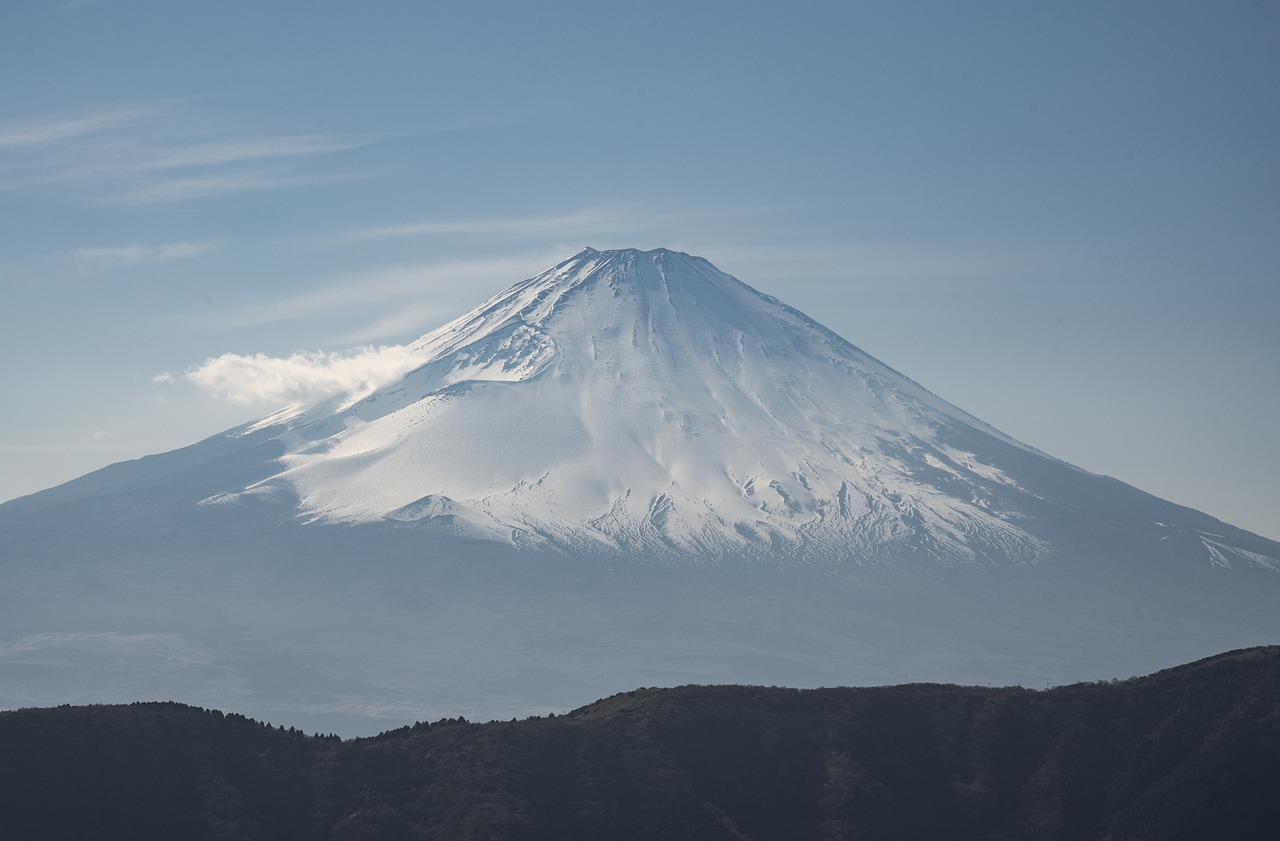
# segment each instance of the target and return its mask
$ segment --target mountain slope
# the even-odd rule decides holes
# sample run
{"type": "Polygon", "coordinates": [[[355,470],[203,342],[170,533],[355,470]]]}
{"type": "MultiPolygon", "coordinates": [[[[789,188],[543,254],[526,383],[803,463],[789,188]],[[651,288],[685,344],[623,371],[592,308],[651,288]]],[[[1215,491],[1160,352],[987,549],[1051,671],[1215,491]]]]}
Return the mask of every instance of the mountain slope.
{"type": "Polygon", "coordinates": [[[1204,532],[1199,553],[1212,562],[1280,565],[1278,547],[1223,531],[1218,523],[1133,494],[1100,493],[1102,481],[1028,448],[933,395],[803,315],[691,256],[663,250],[598,252],[588,249],[412,343],[422,366],[369,394],[345,395],[300,414],[258,423],[284,451],[277,472],[244,488],[228,488],[206,502],[287,499],[306,520],[344,523],[411,522],[430,530],[576,553],[622,552],[669,559],[720,560],[745,556],[810,563],[874,562],[915,553],[945,563],[1035,563],[1055,549],[1037,521],[1082,510],[1102,494],[1118,502],[1115,519],[1145,518],[1154,539],[1204,532]],[[1055,499],[1047,487],[1068,488],[1055,499]]]}

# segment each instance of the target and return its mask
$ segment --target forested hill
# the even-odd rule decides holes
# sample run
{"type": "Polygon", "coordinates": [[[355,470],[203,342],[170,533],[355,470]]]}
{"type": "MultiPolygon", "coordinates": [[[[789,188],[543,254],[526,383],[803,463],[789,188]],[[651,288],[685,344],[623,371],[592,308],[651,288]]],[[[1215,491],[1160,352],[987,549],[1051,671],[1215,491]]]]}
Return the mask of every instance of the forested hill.
{"type": "Polygon", "coordinates": [[[1232,652],[1142,678],[1037,691],[929,685],[811,690],[725,686],[635,690],[553,718],[479,724],[445,720],[350,742],[286,731],[243,718],[169,703],[25,710],[0,714],[0,838],[43,839],[554,839],[1110,839],[1274,838],[1280,814],[1280,646],[1232,652]]]}

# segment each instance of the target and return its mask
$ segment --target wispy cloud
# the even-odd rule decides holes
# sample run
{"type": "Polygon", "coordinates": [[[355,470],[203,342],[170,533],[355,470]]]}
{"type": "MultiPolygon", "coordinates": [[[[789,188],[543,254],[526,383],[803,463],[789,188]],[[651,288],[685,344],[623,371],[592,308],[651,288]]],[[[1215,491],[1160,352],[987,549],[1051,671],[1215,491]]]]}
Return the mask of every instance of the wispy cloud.
{"type": "Polygon", "coordinates": [[[289,158],[349,150],[368,145],[371,141],[340,141],[330,137],[318,136],[284,136],[244,140],[231,140],[220,143],[205,143],[172,150],[140,165],[140,169],[147,170],[165,169],[181,167],[200,167],[276,158],[289,158]]]}
{"type": "Polygon", "coordinates": [[[355,230],[340,236],[345,241],[362,241],[401,237],[466,236],[470,235],[504,239],[560,237],[566,238],[614,235],[624,233],[630,236],[701,220],[722,219],[758,215],[767,211],[763,208],[740,208],[705,210],[669,209],[631,205],[599,205],[567,213],[455,220],[427,220],[355,230]]]}
{"type": "Polygon", "coordinates": [[[155,204],[164,202],[205,198],[254,191],[261,191],[292,187],[303,187],[349,180],[360,177],[356,174],[289,175],[270,173],[230,172],[204,176],[163,179],[139,188],[118,193],[104,200],[111,204],[132,205],[155,204]]]}
{"type": "Polygon", "coordinates": [[[587,208],[571,213],[555,215],[457,220],[430,220],[364,229],[349,233],[346,238],[354,241],[404,237],[463,235],[498,236],[508,238],[517,236],[544,235],[571,231],[585,234],[625,229],[632,220],[628,214],[618,208],[587,208]]]}
{"type": "Polygon", "coordinates": [[[723,269],[732,273],[740,272],[756,281],[894,282],[921,281],[944,281],[1011,274],[1026,270],[1045,258],[1032,249],[998,241],[980,241],[939,238],[923,238],[916,240],[859,240],[851,238],[840,242],[744,242],[740,240],[703,243],[710,257],[723,269]]]}
{"type": "Polygon", "coordinates": [[[58,141],[98,132],[137,120],[143,112],[136,108],[126,108],[69,118],[52,118],[0,124],[0,150],[21,147],[35,147],[58,141]]]}
{"type": "Polygon", "coordinates": [[[216,315],[220,325],[233,328],[254,327],[284,322],[314,320],[339,316],[349,324],[363,313],[372,316],[364,325],[347,329],[334,343],[362,343],[401,337],[412,331],[423,332],[518,280],[536,274],[571,253],[568,246],[559,245],[497,258],[480,260],[451,260],[385,267],[331,278],[315,291],[216,315]]]}
{"type": "MultiPolygon", "coordinates": [[[[274,357],[259,353],[248,355],[228,353],[212,358],[186,371],[183,376],[214,397],[243,405],[293,403],[319,399],[348,390],[374,388],[409,371],[422,361],[404,345],[389,345],[377,347],[367,346],[343,352],[298,352],[285,357],[274,357]]],[[[172,375],[162,374],[153,379],[157,382],[172,382],[172,375]]]]}
{"type": "Polygon", "coordinates": [[[330,236],[313,243],[349,245],[398,237],[476,237],[490,254],[502,242],[504,256],[471,260],[447,259],[386,266],[318,280],[309,291],[274,301],[260,301],[241,309],[216,313],[218,325],[229,328],[248,328],[280,323],[340,319],[348,325],[334,343],[361,343],[403,339],[407,334],[424,332],[513,283],[545,269],[587,245],[598,247],[652,247],[681,244],[672,235],[714,221],[766,214],[768,209],[757,207],[691,210],[630,204],[596,205],[562,213],[455,220],[428,220],[356,230],[330,236]]]}
{"type": "Polygon", "coordinates": [[[260,134],[250,126],[223,125],[211,130],[209,116],[193,112],[191,103],[163,102],[0,124],[0,187],[10,190],[38,189],[47,194],[51,185],[80,199],[118,204],[148,204],[189,200],[242,192],[283,189],[365,177],[349,171],[337,171],[329,157],[378,142],[375,137],[347,137],[316,133],[291,135],[260,134]],[[326,159],[322,172],[314,162],[326,159]]]}
{"type": "Polygon", "coordinates": [[[84,268],[108,268],[167,262],[172,260],[194,258],[210,252],[220,247],[221,242],[217,240],[198,242],[178,242],[155,245],[134,244],[130,245],[78,249],[71,253],[72,259],[84,268]]]}

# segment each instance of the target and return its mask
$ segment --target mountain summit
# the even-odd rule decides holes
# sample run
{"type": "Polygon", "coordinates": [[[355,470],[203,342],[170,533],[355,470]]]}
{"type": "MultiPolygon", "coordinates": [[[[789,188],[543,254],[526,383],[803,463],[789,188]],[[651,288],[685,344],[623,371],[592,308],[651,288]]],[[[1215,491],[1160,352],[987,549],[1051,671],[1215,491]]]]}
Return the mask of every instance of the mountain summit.
{"type": "Polygon", "coordinates": [[[169,698],[352,735],[443,716],[500,717],[559,711],[635,686],[717,682],[810,686],[921,681],[1042,684],[1129,676],[1232,648],[1274,642],[1280,632],[1280,545],[1110,479],[1077,469],[1014,440],[939,398],[807,317],[696,258],[675,251],[585,250],[412,343],[418,365],[394,382],[270,416],[178,450],[110,467],[0,507],[0,708],[169,698]]]}
{"type": "MultiPolygon", "coordinates": [[[[574,553],[626,552],[664,559],[724,560],[747,556],[808,563],[876,562],[909,555],[948,564],[1040,562],[1057,543],[1038,522],[1051,510],[1076,513],[1117,492],[1114,484],[1044,456],[947,403],[804,315],[696,258],[676,251],[586,250],[522,283],[410,345],[423,363],[401,379],[366,394],[345,395],[297,415],[253,427],[271,428],[284,450],[272,475],[245,488],[229,489],[204,501],[224,504],[267,496],[292,500],[308,522],[410,522],[426,530],[574,553]],[[1054,499],[1047,484],[1088,495],[1086,499],[1054,499]]],[[[1145,524],[1157,540],[1181,532],[1200,535],[1202,555],[1222,562],[1276,563],[1273,555],[1219,533],[1171,507],[1145,524]]],[[[1126,519],[1151,500],[1137,493],[1112,515],[1126,519]]]]}

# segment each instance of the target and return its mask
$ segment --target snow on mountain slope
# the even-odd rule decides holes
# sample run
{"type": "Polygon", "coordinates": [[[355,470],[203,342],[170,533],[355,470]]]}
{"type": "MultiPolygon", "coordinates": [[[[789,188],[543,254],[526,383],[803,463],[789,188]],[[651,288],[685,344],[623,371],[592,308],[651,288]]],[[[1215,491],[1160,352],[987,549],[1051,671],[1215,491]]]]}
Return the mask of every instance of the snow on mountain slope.
{"type": "Polygon", "coordinates": [[[269,418],[255,429],[275,434],[285,451],[276,475],[207,501],[225,503],[261,495],[296,498],[300,517],[315,523],[410,522],[428,530],[572,552],[622,551],[703,561],[757,555],[800,563],[862,562],[911,553],[944,563],[1037,562],[1053,549],[1030,522],[1044,505],[1032,487],[1044,474],[1090,476],[1025,446],[947,403],[802,314],[752,289],[702,259],[666,250],[586,250],[412,343],[423,364],[401,379],[370,393],[339,397],[283,421],[269,418]]]}

